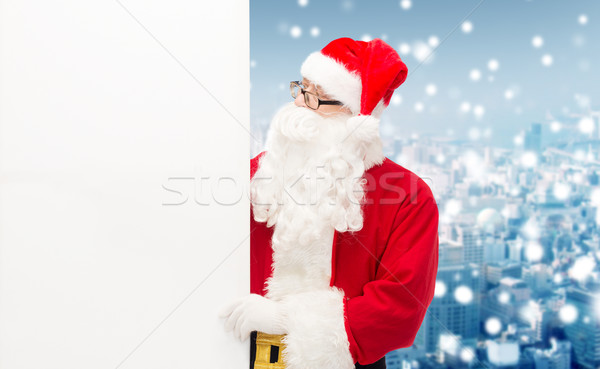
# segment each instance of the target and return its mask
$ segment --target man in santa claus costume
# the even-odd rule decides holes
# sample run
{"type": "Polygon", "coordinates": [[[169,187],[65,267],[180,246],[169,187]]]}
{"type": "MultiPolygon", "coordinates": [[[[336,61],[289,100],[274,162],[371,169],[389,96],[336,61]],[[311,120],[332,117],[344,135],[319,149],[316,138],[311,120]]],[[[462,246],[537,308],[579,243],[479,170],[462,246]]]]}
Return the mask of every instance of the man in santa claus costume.
{"type": "Polygon", "coordinates": [[[308,56],[301,66],[302,80],[290,82],[294,102],[281,108],[272,121],[266,143],[266,150],[251,160],[251,292],[222,310],[226,328],[243,341],[252,335],[253,343],[251,357],[255,368],[323,369],[385,368],[385,354],[396,349],[411,346],[433,297],[438,263],[438,209],[430,188],[419,176],[384,156],[379,131],[380,115],[388,105],[393,93],[406,79],[408,69],[395,50],[378,38],[368,42],[340,38],[308,56]]]}

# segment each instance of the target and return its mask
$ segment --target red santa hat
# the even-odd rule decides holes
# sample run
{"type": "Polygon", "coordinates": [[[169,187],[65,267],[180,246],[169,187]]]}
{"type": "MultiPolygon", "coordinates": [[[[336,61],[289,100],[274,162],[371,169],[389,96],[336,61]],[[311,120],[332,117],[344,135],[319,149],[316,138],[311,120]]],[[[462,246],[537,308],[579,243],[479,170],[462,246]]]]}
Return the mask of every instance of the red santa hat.
{"type": "Polygon", "coordinates": [[[315,52],[309,55],[302,65],[301,70],[303,77],[320,86],[333,98],[342,102],[356,115],[379,117],[382,111],[389,103],[393,93],[405,80],[407,76],[407,67],[398,54],[392,47],[380,39],[376,39],[367,42],[354,40],[350,38],[339,38],[331,42],[319,52],[315,52]]]}
{"type": "Polygon", "coordinates": [[[379,118],[382,112],[389,104],[393,93],[406,79],[408,70],[398,54],[392,47],[380,39],[375,39],[371,41],[357,41],[350,38],[339,38],[331,42],[320,51],[310,54],[301,66],[301,75],[319,86],[334,99],[342,102],[350,109],[353,115],[347,122],[349,128],[352,133],[352,139],[364,156],[365,170],[380,164],[384,161],[383,147],[379,135],[379,118]]]}

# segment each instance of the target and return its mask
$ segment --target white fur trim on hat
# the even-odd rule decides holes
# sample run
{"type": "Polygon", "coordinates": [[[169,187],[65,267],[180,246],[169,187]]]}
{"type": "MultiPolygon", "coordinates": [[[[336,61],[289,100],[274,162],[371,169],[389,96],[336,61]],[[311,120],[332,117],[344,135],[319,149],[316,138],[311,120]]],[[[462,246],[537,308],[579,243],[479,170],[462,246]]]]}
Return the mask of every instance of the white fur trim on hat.
{"type": "Polygon", "coordinates": [[[283,352],[283,360],[287,369],[312,369],[317,368],[340,369],[355,369],[354,361],[350,352],[350,344],[345,328],[344,305],[343,301],[345,297],[343,291],[335,287],[331,287],[327,289],[288,295],[283,299],[289,319],[287,323],[288,333],[282,338],[286,346],[283,352]]]}
{"type": "Polygon", "coordinates": [[[347,70],[344,66],[333,59],[324,55],[320,52],[313,52],[307,58],[301,66],[301,75],[312,82],[322,87],[325,92],[333,98],[342,102],[349,107],[353,114],[360,114],[362,86],[361,81],[359,76],[347,70]]]}

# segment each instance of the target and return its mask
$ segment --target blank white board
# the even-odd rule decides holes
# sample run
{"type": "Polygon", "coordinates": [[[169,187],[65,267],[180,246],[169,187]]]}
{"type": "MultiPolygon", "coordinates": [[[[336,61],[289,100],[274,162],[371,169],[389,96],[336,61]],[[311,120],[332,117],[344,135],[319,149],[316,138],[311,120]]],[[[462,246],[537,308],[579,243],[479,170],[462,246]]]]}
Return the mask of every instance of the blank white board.
{"type": "Polygon", "coordinates": [[[94,2],[69,0],[52,1],[0,0],[0,368],[247,368],[249,342],[241,343],[225,332],[216,314],[221,306],[249,289],[249,203],[247,193],[249,170],[249,2],[242,0],[207,2],[186,0],[164,1],[118,0],[94,2]]]}

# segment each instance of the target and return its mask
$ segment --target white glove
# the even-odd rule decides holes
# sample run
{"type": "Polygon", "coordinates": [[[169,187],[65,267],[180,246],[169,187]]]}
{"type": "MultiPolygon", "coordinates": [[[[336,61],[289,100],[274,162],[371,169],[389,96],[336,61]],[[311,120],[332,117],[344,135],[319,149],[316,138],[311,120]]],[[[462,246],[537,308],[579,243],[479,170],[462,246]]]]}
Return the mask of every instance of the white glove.
{"type": "Polygon", "coordinates": [[[287,334],[286,324],[287,316],[284,306],[281,302],[272,300],[257,294],[250,294],[235,301],[223,309],[218,315],[222,318],[226,318],[225,327],[226,331],[234,330],[234,335],[241,341],[245,341],[249,336],[252,331],[259,331],[268,334],[287,334]]]}

